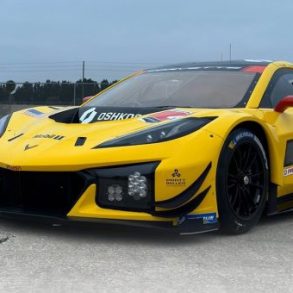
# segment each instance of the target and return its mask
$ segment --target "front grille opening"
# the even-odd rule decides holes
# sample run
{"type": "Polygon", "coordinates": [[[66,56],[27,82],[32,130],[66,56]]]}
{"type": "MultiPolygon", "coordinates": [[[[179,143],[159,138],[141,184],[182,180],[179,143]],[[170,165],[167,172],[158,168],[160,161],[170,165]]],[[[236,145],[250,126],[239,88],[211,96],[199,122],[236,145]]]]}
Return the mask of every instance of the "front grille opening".
{"type": "Polygon", "coordinates": [[[16,172],[4,169],[0,169],[0,209],[20,211],[21,212],[61,216],[65,216],[72,208],[82,193],[85,189],[85,180],[79,173],[71,172],[16,172]]]}

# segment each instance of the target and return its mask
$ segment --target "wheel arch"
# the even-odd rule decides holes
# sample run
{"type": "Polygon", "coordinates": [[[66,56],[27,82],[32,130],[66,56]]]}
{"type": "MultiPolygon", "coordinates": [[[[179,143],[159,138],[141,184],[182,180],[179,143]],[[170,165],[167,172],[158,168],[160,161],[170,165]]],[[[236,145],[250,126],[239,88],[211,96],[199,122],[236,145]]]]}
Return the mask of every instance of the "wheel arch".
{"type": "Polygon", "coordinates": [[[241,128],[245,128],[256,134],[259,138],[263,145],[266,152],[269,167],[270,177],[270,181],[274,184],[279,185],[283,185],[283,166],[281,163],[283,154],[279,152],[281,147],[281,142],[278,135],[277,129],[273,126],[265,122],[262,117],[258,117],[250,113],[238,112],[236,116],[234,112],[233,115],[224,115],[217,120],[216,118],[214,124],[211,123],[211,127],[207,129],[213,133],[217,134],[219,136],[223,139],[223,145],[231,133],[237,129],[241,128]]]}
{"type": "Polygon", "coordinates": [[[254,121],[245,121],[238,124],[232,129],[230,133],[235,130],[240,128],[244,128],[249,130],[255,134],[259,139],[261,141],[266,152],[269,165],[269,170],[271,165],[270,156],[270,151],[269,147],[268,138],[264,129],[260,124],[254,121]]]}

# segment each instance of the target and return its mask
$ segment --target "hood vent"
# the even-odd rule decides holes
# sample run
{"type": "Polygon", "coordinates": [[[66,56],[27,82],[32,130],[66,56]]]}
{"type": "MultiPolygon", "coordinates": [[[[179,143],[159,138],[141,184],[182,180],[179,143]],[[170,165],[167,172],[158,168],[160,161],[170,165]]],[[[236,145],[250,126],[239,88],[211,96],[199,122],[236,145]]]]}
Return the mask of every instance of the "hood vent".
{"type": "Polygon", "coordinates": [[[87,139],[86,137],[78,137],[75,143],[75,146],[83,146],[87,139]]]}

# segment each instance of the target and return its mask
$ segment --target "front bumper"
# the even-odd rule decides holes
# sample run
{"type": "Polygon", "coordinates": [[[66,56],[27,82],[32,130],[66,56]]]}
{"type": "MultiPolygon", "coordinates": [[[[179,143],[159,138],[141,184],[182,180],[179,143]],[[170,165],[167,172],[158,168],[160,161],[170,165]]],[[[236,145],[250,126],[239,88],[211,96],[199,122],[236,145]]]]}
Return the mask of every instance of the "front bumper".
{"type": "MultiPolygon", "coordinates": [[[[152,198],[151,208],[147,210],[142,210],[104,207],[99,204],[99,199],[100,177],[104,169],[87,170],[78,172],[29,172],[13,171],[5,169],[0,169],[0,214],[14,216],[18,215],[57,219],[68,219],[116,223],[129,225],[155,227],[172,230],[187,234],[204,232],[216,229],[218,225],[216,212],[212,211],[206,212],[207,206],[203,204],[206,197],[211,196],[212,188],[207,179],[212,167],[211,162],[190,186],[171,198],[164,200],[155,200],[154,195],[152,198]],[[204,212],[193,213],[201,204],[204,208],[204,212]]],[[[124,168],[132,169],[146,164],[131,165],[133,166],[120,167],[120,172],[124,168]]],[[[113,170],[108,168],[107,172],[111,174],[113,170]]]]}

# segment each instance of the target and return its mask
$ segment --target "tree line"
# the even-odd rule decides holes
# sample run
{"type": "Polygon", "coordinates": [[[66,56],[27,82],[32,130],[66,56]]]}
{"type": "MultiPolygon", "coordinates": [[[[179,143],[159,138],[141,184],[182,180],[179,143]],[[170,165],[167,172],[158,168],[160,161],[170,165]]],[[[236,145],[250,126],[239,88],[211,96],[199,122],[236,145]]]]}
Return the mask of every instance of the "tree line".
{"type": "Polygon", "coordinates": [[[81,104],[83,97],[94,95],[104,89],[116,82],[116,80],[111,82],[105,79],[100,82],[95,81],[91,79],[83,79],[85,81],[79,80],[75,83],[67,81],[52,81],[48,80],[44,83],[38,82],[34,83],[26,82],[18,84],[11,80],[5,83],[0,83],[0,104],[6,104],[10,103],[19,104],[46,105],[68,105],[81,104]]]}

